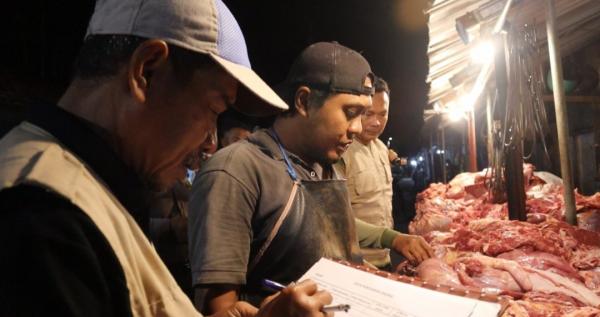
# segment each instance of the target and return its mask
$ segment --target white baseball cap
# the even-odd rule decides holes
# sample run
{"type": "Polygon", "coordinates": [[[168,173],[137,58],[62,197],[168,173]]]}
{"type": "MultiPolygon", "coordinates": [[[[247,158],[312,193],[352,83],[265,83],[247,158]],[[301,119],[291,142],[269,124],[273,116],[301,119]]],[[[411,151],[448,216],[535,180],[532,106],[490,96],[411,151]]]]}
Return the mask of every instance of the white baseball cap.
{"type": "Polygon", "coordinates": [[[98,34],[115,34],[132,35],[152,39],[161,39],[170,44],[193,51],[208,55],[241,83],[236,104],[237,109],[250,115],[265,115],[288,109],[287,104],[251,69],[244,37],[238,24],[231,12],[221,0],[97,0],[94,12],[89,23],[86,36],[98,34]]]}

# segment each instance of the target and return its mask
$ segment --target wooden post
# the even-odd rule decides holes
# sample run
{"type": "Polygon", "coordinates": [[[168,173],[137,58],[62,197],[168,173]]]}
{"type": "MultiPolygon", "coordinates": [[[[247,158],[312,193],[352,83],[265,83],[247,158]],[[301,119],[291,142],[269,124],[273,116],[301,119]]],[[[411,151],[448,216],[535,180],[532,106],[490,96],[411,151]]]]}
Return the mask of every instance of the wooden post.
{"type": "Polygon", "coordinates": [[[561,58],[558,39],[556,34],[555,19],[556,15],[555,10],[555,4],[554,0],[547,0],[547,11],[546,24],[548,44],[549,56],[552,79],[558,138],[561,172],[561,176],[563,180],[564,188],[565,217],[567,222],[573,225],[577,224],[573,181],[571,167],[569,160],[569,139],[568,116],[566,108],[564,88],[563,87],[563,74],[561,58]]]}
{"type": "Polygon", "coordinates": [[[478,172],[477,161],[477,154],[476,139],[475,116],[475,110],[473,109],[467,113],[467,128],[468,142],[469,164],[469,172],[478,172]]]}
{"type": "MultiPolygon", "coordinates": [[[[519,220],[526,221],[525,198],[525,193],[523,171],[522,141],[518,133],[510,132],[504,126],[505,133],[511,133],[512,139],[509,146],[505,147],[504,156],[505,161],[504,168],[504,178],[506,182],[506,193],[510,220],[519,220]]],[[[495,57],[496,80],[498,92],[498,105],[500,113],[504,113],[507,107],[515,107],[518,105],[508,104],[508,89],[508,70],[510,66],[507,61],[507,55],[506,34],[499,34],[496,39],[497,49],[495,57]]]]}
{"type": "Polygon", "coordinates": [[[492,95],[491,90],[488,89],[486,96],[486,114],[487,136],[487,150],[488,166],[492,167],[491,166],[492,162],[494,143],[493,138],[493,118],[494,114],[492,112],[492,95]]]}
{"type": "Polygon", "coordinates": [[[447,175],[446,160],[446,156],[445,131],[445,127],[443,127],[439,130],[441,130],[441,146],[442,150],[441,151],[442,169],[442,173],[443,183],[447,183],[447,175]]]}
{"type": "Polygon", "coordinates": [[[505,157],[506,161],[504,173],[506,183],[507,199],[509,214],[509,219],[514,220],[527,221],[526,215],[525,202],[526,196],[524,188],[523,163],[522,141],[518,133],[514,135],[514,139],[510,146],[505,149],[505,157]]]}
{"type": "Polygon", "coordinates": [[[432,131],[430,135],[428,152],[430,156],[431,176],[431,178],[433,182],[437,182],[438,180],[436,176],[435,169],[435,153],[432,152],[433,144],[433,134],[436,133],[432,131]]]}

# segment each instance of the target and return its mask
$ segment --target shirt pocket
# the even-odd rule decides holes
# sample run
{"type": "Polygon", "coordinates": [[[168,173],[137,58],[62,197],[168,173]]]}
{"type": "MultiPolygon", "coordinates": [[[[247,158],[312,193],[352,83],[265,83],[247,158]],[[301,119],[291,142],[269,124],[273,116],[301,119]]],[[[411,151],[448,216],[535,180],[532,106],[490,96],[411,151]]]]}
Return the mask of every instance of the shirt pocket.
{"type": "Polygon", "coordinates": [[[356,165],[356,172],[353,178],[354,191],[357,196],[363,196],[371,193],[375,193],[379,189],[380,185],[379,183],[383,181],[379,176],[380,174],[374,169],[372,165],[377,162],[370,162],[371,166],[363,163],[365,162],[361,162],[356,165]]]}
{"type": "Polygon", "coordinates": [[[385,175],[385,184],[388,185],[392,182],[391,165],[390,167],[389,158],[386,151],[385,153],[380,154],[380,162],[382,170],[385,175]]]}

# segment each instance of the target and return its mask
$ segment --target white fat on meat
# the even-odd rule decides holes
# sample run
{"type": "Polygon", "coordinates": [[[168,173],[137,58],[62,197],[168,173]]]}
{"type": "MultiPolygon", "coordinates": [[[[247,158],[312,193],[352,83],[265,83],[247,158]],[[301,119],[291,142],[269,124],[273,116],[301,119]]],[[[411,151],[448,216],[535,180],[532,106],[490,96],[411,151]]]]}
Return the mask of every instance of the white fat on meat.
{"type": "Polygon", "coordinates": [[[544,271],[519,265],[518,263],[510,260],[494,258],[481,255],[475,255],[472,257],[486,266],[507,271],[515,280],[519,285],[523,291],[536,291],[550,293],[557,292],[565,294],[574,298],[589,306],[598,307],[600,304],[600,297],[580,282],[576,282],[570,279],[548,271],[544,271]]]}
{"type": "Polygon", "coordinates": [[[431,258],[422,262],[417,268],[417,273],[420,278],[425,281],[431,284],[436,285],[442,285],[459,288],[463,287],[457,274],[449,265],[445,263],[441,260],[436,258],[431,258]]]}
{"type": "Polygon", "coordinates": [[[497,258],[505,259],[515,261],[520,264],[529,267],[544,270],[549,270],[560,275],[563,275],[575,280],[581,280],[581,278],[576,270],[568,263],[563,259],[557,256],[548,253],[536,251],[530,252],[526,252],[517,249],[497,255],[497,258]]]}
{"type": "Polygon", "coordinates": [[[581,283],[578,283],[552,272],[537,270],[539,269],[525,268],[525,270],[529,272],[529,277],[533,286],[533,290],[537,291],[548,292],[546,293],[559,292],[568,295],[578,300],[587,305],[594,307],[600,307],[600,297],[581,283]]]}
{"type": "Polygon", "coordinates": [[[431,213],[419,219],[419,221],[414,221],[409,224],[409,230],[411,234],[423,235],[429,232],[435,231],[439,231],[446,232],[450,230],[450,226],[452,223],[452,219],[446,215],[431,213]]]}
{"type": "Polygon", "coordinates": [[[529,291],[533,289],[533,286],[529,278],[528,274],[524,272],[521,265],[516,262],[508,260],[494,258],[481,255],[475,255],[471,258],[473,258],[480,262],[485,266],[491,267],[495,269],[502,270],[508,272],[519,286],[523,292],[529,291]]]}
{"type": "Polygon", "coordinates": [[[596,269],[581,271],[579,273],[580,275],[584,280],[585,285],[590,289],[595,291],[598,294],[600,291],[600,268],[594,268],[596,269]]]}

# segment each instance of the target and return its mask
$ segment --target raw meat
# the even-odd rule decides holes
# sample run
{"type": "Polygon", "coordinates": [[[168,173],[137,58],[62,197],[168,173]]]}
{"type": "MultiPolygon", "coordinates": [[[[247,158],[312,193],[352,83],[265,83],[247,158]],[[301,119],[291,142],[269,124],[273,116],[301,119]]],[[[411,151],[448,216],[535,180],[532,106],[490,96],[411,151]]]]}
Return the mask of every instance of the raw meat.
{"type": "Polygon", "coordinates": [[[487,293],[508,295],[514,298],[503,316],[596,316],[600,317],[600,217],[600,193],[590,196],[585,196],[575,192],[579,229],[564,222],[563,182],[552,174],[534,172],[533,166],[526,164],[524,169],[528,222],[507,221],[507,203],[497,204],[490,201],[486,185],[487,177],[486,171],[460,174],[448,184],[434,184],[418,195],[416,204],[417,214],[409,226],[410,233],[422,235],[434,248],[436,258],[425,261],[419,267],[410,269],[410,265],[401,266],[404,272],[411,272],[427,282],[456,288],[481,289],[487,293]]]}
{"type": "MultiPolygon", "coordinates": [[[[487,218],[494,219],[508,219],[507,203],[497,204],[490,202],[486,184],[489,175],[484,171],[474,173],[463,173],[458,175],[446,185],[438,183],[432,184],[424,191],[417,195],[416,208],[416,216],[409,225],[409,231],[414,234],[424,234],[431,231],[448,231],[468,224],[471,220],[487,218]]],[[[564,221],[563,185],[559,178],[547,172],[533,172],[535,168],[530,164],[524,164],[524,173],[526,196],[526,206],[529,220],[535,223],[544,222],[548,217],[564,221]]],[[[600,231],[600,193],[590,196],[581,195],[575,190],[576,206],[579,226],[587,230],[600,231]]]]}
{"type": "Polygon", "coordinates": [[[568,305],[562,305],[550,302],[544,301],[521,300],[512,302],[508,308],[501,317],[596,317],[600,316],[600,310],[590,307],[579,307],[568,305]]]}
{"type": "Polygon", "coordinates": [[[422,262],[417,268],[417,273],[420,278],[425,281],[432,284],[436,284],[448,286],[453,287],[458,287],[462,288],[462,285],[459,279],[458,275],[449,265],[445,263],[441,260],[436,258],[431,258],[422,262]]]}
{"type": "MultiPolygon", "coordinates": [[[[424,280],[432,283],[457,287],[458,286],[476,287],[487,291],[491,289],[516,297],[529,292],[536,292],[528,296],[546,294],[550,299],[552,294],[557,294],[554,302],[563,302],[568,301],[580,306],[589,306],[598,307],[600,303],[600,297],[578,280],[572,280],[550,271],[545,271],[521,265],[515,261],[481,255],[477,253],[464,253],[451,263],[445,263],[439,259],[431,259],[423,262],[417,269],[418,276],[424,280]]],[[[451,259],[445,257],[445,262],[451,259]]]]}
{"type": "Polygon", "coordinates": [[[600,293],[600,268],[596,268],[591,270],[582,271],[578,272],[583,279],[585,284],[589,289],[594,290],[597,294],[600,293]]]}
{"type": "Polygon", "coordinates": [[[563,276],[566,276],[574,280],[582,281],[583,279],[575,269],[567,262],[563,259],[557,256],[548,253],[535,251],[531,252],[527,252],[518,249],[497,255],[497,258],[512,260],[522,265],[532,268],[543,270],[547,270],[563,276]]]}

